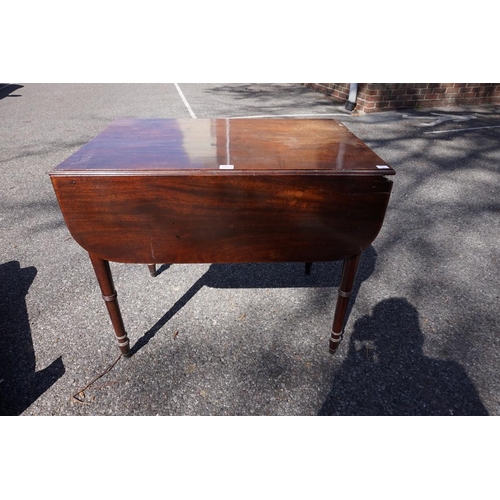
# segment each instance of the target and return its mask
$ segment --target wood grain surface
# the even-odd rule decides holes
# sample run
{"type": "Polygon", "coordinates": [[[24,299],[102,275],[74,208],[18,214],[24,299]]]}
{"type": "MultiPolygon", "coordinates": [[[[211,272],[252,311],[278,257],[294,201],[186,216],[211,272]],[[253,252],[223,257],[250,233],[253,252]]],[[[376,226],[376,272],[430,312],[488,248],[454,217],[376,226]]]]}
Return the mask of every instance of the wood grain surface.
{"type": "Polygon", "coordinates": [[[294,261],[299,262],[333,261],[355,255],[371,244],[381,228],[389,198],[392,183],[383,177],[330,177],[309,175],[267,176],[203,176],[53,176],[52,180],[68,229],[77,242],[88,252],[110,261],[145,263],[209,263],[294,261]]]}

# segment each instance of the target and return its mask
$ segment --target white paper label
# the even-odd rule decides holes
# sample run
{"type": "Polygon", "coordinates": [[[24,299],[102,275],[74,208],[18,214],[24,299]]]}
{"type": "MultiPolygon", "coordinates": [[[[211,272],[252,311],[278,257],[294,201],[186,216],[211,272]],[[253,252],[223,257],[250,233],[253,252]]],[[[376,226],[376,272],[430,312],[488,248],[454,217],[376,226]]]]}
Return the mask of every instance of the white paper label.
{"type": "Polygon", "coordinates": [[[234,169],[234,165],[221,165],[220,164],[219,169],[226,169],[230,170],[234,169]]]}
{"type": "Polygon", "coordinates": [[[389,169],[390,167],[386,165],[377,165],[375,166],[379,169],[389,169]]]}

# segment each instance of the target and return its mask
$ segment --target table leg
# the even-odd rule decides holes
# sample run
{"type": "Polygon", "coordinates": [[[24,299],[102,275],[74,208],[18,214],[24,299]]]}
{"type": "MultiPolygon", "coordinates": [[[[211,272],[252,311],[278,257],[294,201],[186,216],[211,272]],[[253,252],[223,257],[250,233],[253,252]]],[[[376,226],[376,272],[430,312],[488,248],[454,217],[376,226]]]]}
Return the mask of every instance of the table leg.
{"type": "Polygon", "coordinates": [[[126,333],[117,298],[117,293],[115,289],[111,272],[109,262],[89,253],[90,258],[100,287],[118,342],[118,345],[123,356],[130,357],[130,351],[129,340],[126,333]]]}
{"type": "Polygon", "coordinates": [[[312,266],[312,263],[308,263],[310,262],[306,263],[305,264],[305,274],[308,275],[310,274],[312,266]]]}
{"type": "Polygon", "coordinates": [[[335,353],[342,338],[342,334],[345,316],[357,271],[361,253],[344,260],[341,281],[338,291],[338,295],[329,346],[330,353],[335,353]]]}
{"type": "Polygon", "coordinates": [[[148,266],[150,273],[152,277],[156,277],[156,265],[154,264],[148,264],[148,266]]]}

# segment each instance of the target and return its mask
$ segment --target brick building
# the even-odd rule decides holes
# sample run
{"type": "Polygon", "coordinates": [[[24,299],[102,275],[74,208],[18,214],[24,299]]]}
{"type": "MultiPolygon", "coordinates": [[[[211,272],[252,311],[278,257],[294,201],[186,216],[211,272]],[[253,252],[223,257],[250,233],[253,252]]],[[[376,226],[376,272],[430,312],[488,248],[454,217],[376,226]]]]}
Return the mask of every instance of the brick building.
{"type": "MultiPolygon", "coordinates": [[[[359,83],[357,93],[355,110],[366,113],[404,108],[422,108],[441,107],[459,105],[477,105],[491,103],[500,103],[500,84],[496,83],[359,83]]],[[[326,94],[335,100],[347,103],[351,84],[347,83],[306,83],[305,85],[326,94]]]]}

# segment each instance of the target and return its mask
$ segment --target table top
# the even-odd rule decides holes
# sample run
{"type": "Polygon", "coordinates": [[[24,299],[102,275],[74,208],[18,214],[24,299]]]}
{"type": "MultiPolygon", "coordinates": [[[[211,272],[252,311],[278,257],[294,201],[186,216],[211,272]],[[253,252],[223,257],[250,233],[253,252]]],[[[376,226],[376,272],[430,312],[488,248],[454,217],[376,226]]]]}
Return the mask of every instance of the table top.
{"type": "Polygon", "coordinates": [[[153,173],[161,175],[180,174],[200,175],[214,174],[263,173],[286,174],[302,172],[335,175],[392,175],[396,172],[341,123],[330,119],[223,119],[143,119],[127,118],[117,120],[92,140],[54,169],[55,174],[101,174],[108,175],[153,173]]]}

